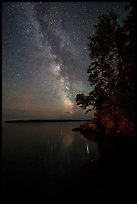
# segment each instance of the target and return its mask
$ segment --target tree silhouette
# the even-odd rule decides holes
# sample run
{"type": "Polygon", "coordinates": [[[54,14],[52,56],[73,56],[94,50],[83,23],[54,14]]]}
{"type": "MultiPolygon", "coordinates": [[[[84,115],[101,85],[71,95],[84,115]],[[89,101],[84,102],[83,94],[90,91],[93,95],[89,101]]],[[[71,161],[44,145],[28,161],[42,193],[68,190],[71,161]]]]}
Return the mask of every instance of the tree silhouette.
{"type": "Polygon", "coordinates": [[[87,71],[89,74],[88,82],[89,80],[92,90],[87,97],[83,94],[76,94],[76,100],[77,104],[84,109],[87,109],[86,113],[94,109],[96,110],[95,118],[100,121],[105,115],[109,116],[114,123],[115,123],[122,118],[120,117],[132,120],[134,119],[135,105],[135,11],[133,6],[134,5],[130,4],[125,7],[129,10],[129,14],[124,22],[124,26],[122,27],[118,24],[117,19],[117,15],[113,12],[99,16],[98,24],[96,26],[96,33],[89,37],[89,54],[91,62],[87,71]]]}
{"type": "Polygon", "coordinates": [[[90,105],[94,106],[96,110],[99,110],[106,99],[108,99],[109,105],[112,103],[112,96],[113,94],[116,90],[116,86],[118,79],[118,71],[117,67],[118,53],[118,49],[116,39],[116,33],[119,28],[119,26],[117,22],[117,17],[115,13],[111,12],[110,14],[103,14],[103,15],[99,17],[99,21],[97,25],[96,26],[96,33],[91,37],[90,35],[89,40],[90,40],[89,47],[91,63],[87,71],[89,73],[89,77],[88,81],[89,81],[91,86],[94,87],[94,91],[93,89],[89,94],[89,96],[85,96],[82,94],[78,94],[76,97],[76,101],[78,105],[82,104],[82,107],[86,108],[90,105]]]}
{"type": "Polygon", "coordinates": [[[136,82],[135,75],[135,7],[131,3],[126,6],[127,11],[128,9],[129,11],[129,13],[127,17],[124,21],[124,25],[122,29],[123,35],[123,42],[119,47],[119,51],[121,58],[122,69],[119,68],[120,71],[121,69],[121,73],[119,75],[119,92],[121,93],[123,92],[122,96],[120,98],[120,105],[121,109],[122,107],[124,108],[124,112],[128,118],[135,119],[135,80],[136,82]],[[124,107],[123,105],[124,103],[124,107]]]}

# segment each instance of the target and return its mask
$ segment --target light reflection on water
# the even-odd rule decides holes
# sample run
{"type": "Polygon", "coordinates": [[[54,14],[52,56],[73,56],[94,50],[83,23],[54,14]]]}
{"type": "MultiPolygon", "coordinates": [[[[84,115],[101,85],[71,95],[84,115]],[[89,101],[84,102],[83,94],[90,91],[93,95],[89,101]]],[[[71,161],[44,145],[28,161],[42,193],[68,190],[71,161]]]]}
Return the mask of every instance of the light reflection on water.
{"type": "Polygon", "coordinates": [[[4,193],[10,196],[10,192],[12,192],[12,196],[18,192],[27,192],[27,187],[22,187],[23,185],[28,186],[28,190],[34,192],[32,191],[39,190],[45,193],[61,191],[65,182],[73,180],[77,175],[80,175],[81,167],[92,159],[99,159],[99,154],[98,147],[96,142],[90,142],[85,138],[78,132],[73,132],[71,128],[79,127],[80,122],[57,122],[55,123],[31,123],[9,124],[3,124],[2,139],[3,172],[3,185],[4,193]],[[34,189],[33,185],[35,185],[35,190],[34,189]]]}

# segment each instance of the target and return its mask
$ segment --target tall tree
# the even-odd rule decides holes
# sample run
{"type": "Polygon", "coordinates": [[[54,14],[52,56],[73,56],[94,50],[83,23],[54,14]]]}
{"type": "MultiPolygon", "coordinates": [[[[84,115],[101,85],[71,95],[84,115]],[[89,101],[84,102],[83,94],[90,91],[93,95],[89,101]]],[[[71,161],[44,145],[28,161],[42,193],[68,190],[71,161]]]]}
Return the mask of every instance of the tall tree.
{"type": "Polygon", "coordinates": [[[121,98],[120,96],[121,102],[120,100],[121,109],[122,107],[124,108],[124,112],[129,118],[134,119],[135,117],[135,80],[136,82],[135,75],[135,40],[136,42],[135,35],[135,8],[133,4],[130,3],[126,5],[126,10],[128,10],[128,14],[126,19],[124,21],[124,25],[122,29],[123,35],[123,43],[119,48],[119,52],[121,56],[121,62],[123,69],[122,68],[122,73],[123,74],[119,75],[119,88],[121,93],[123,93],[122,96],[121,98]],[[120,89],[123,88],[122,90],[120,89]]]}
{"type": "Polygon", "coordinates": [[[80,105],[85,108],[91,105],[97,110],[98,110],[102,109],[102,105],[105,103],[106,107],[112,105],[113,102],[114,104],[114,99],[113,95],[114,95],[116,91],[116,87],[118,80],[118,72],[117,68],[118,54],[118,49],[116,39],[116,35],[118,28],[120,31],[120,28],[117,22],[117,17],[115,13],[112,12],[108,14],[103,14],[103,15],[99,17],[99,21],[97,25],[96,26],[96,33],[91,37],[90,35],[89,40],[90,40],[89,47],[90,54],[89,55],[91,59],[91,63],[87,71],[89,73],[89,77],[88,81],[89,81],[91,86],[95,88],[89,93],[89,96],[85,96],[82,94],[77,94],[76,99],[77,104],[80,105]]]}
{"type": "MultiPolygon", "coordinates": [[[[87,97],[83,94],[77,94],[76,99],[77,105],[79,105],[85,109],[91,105],[96,111],[96,115],[107,114],[111,115],[119,111],[118,115],[120,114],[126,117],[132,118],[134,117],[135,99],[135,13],[134,8],[130,3],[127,9],[129,9],[129,14],[124,22],[124,26],[122,27],[118,24],[117,20],[117,16],[113,11],[108,14],[103,14],[101,17],[100,15],[98,23],[96,26],[96,33],[92,36],[89,37],[89,47],[91,63],[87,71],[89,74],[89,80],[92,90],[87,97]]],[[[91,110],[90,108],[87,112],[91,110]]]]}

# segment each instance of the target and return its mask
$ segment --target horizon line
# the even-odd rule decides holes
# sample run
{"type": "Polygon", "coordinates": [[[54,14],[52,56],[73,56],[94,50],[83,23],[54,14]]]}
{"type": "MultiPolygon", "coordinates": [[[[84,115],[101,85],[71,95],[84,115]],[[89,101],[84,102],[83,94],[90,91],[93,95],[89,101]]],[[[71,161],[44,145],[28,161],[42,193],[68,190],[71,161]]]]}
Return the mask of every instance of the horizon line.
{"type": "Polygon", "coordinates": [[[2,122],[7,123],[14,123],[29,122],[68,122],[71,121],[69,122],[74,121],[90,121],[90,119],[31,119],[25,120],[27,119],[22,120],[24,119],[20,119],[18,120],[6,120],[2,122]]]}

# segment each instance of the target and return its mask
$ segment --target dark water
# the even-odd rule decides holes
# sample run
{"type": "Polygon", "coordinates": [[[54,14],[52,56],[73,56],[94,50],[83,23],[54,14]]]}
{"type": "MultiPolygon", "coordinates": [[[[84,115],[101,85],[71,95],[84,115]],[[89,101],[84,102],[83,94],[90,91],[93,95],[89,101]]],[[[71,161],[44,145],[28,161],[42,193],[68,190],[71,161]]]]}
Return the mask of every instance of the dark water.
{"type": "Polygon", "coordinates": [[[2,139],[2,157],[3,175],[2,173],[3,181],[3,192],[4,200],[44,200],[51,203],[55,201],[64,201],[68,199],[87,200],[92,200],[96,197],[98,193],[97,189],[94,190],[94,183],[85,182],[87,178],[84,171],[86,165],[92,160],[98,160],[100,156],[97,143],[93,141],[89,141],[78,132],[73,132],[71,128],[79,127],[80,122],[58,122],[54,123],[31,123],[9,124],[3,124],[2,139]]]}

